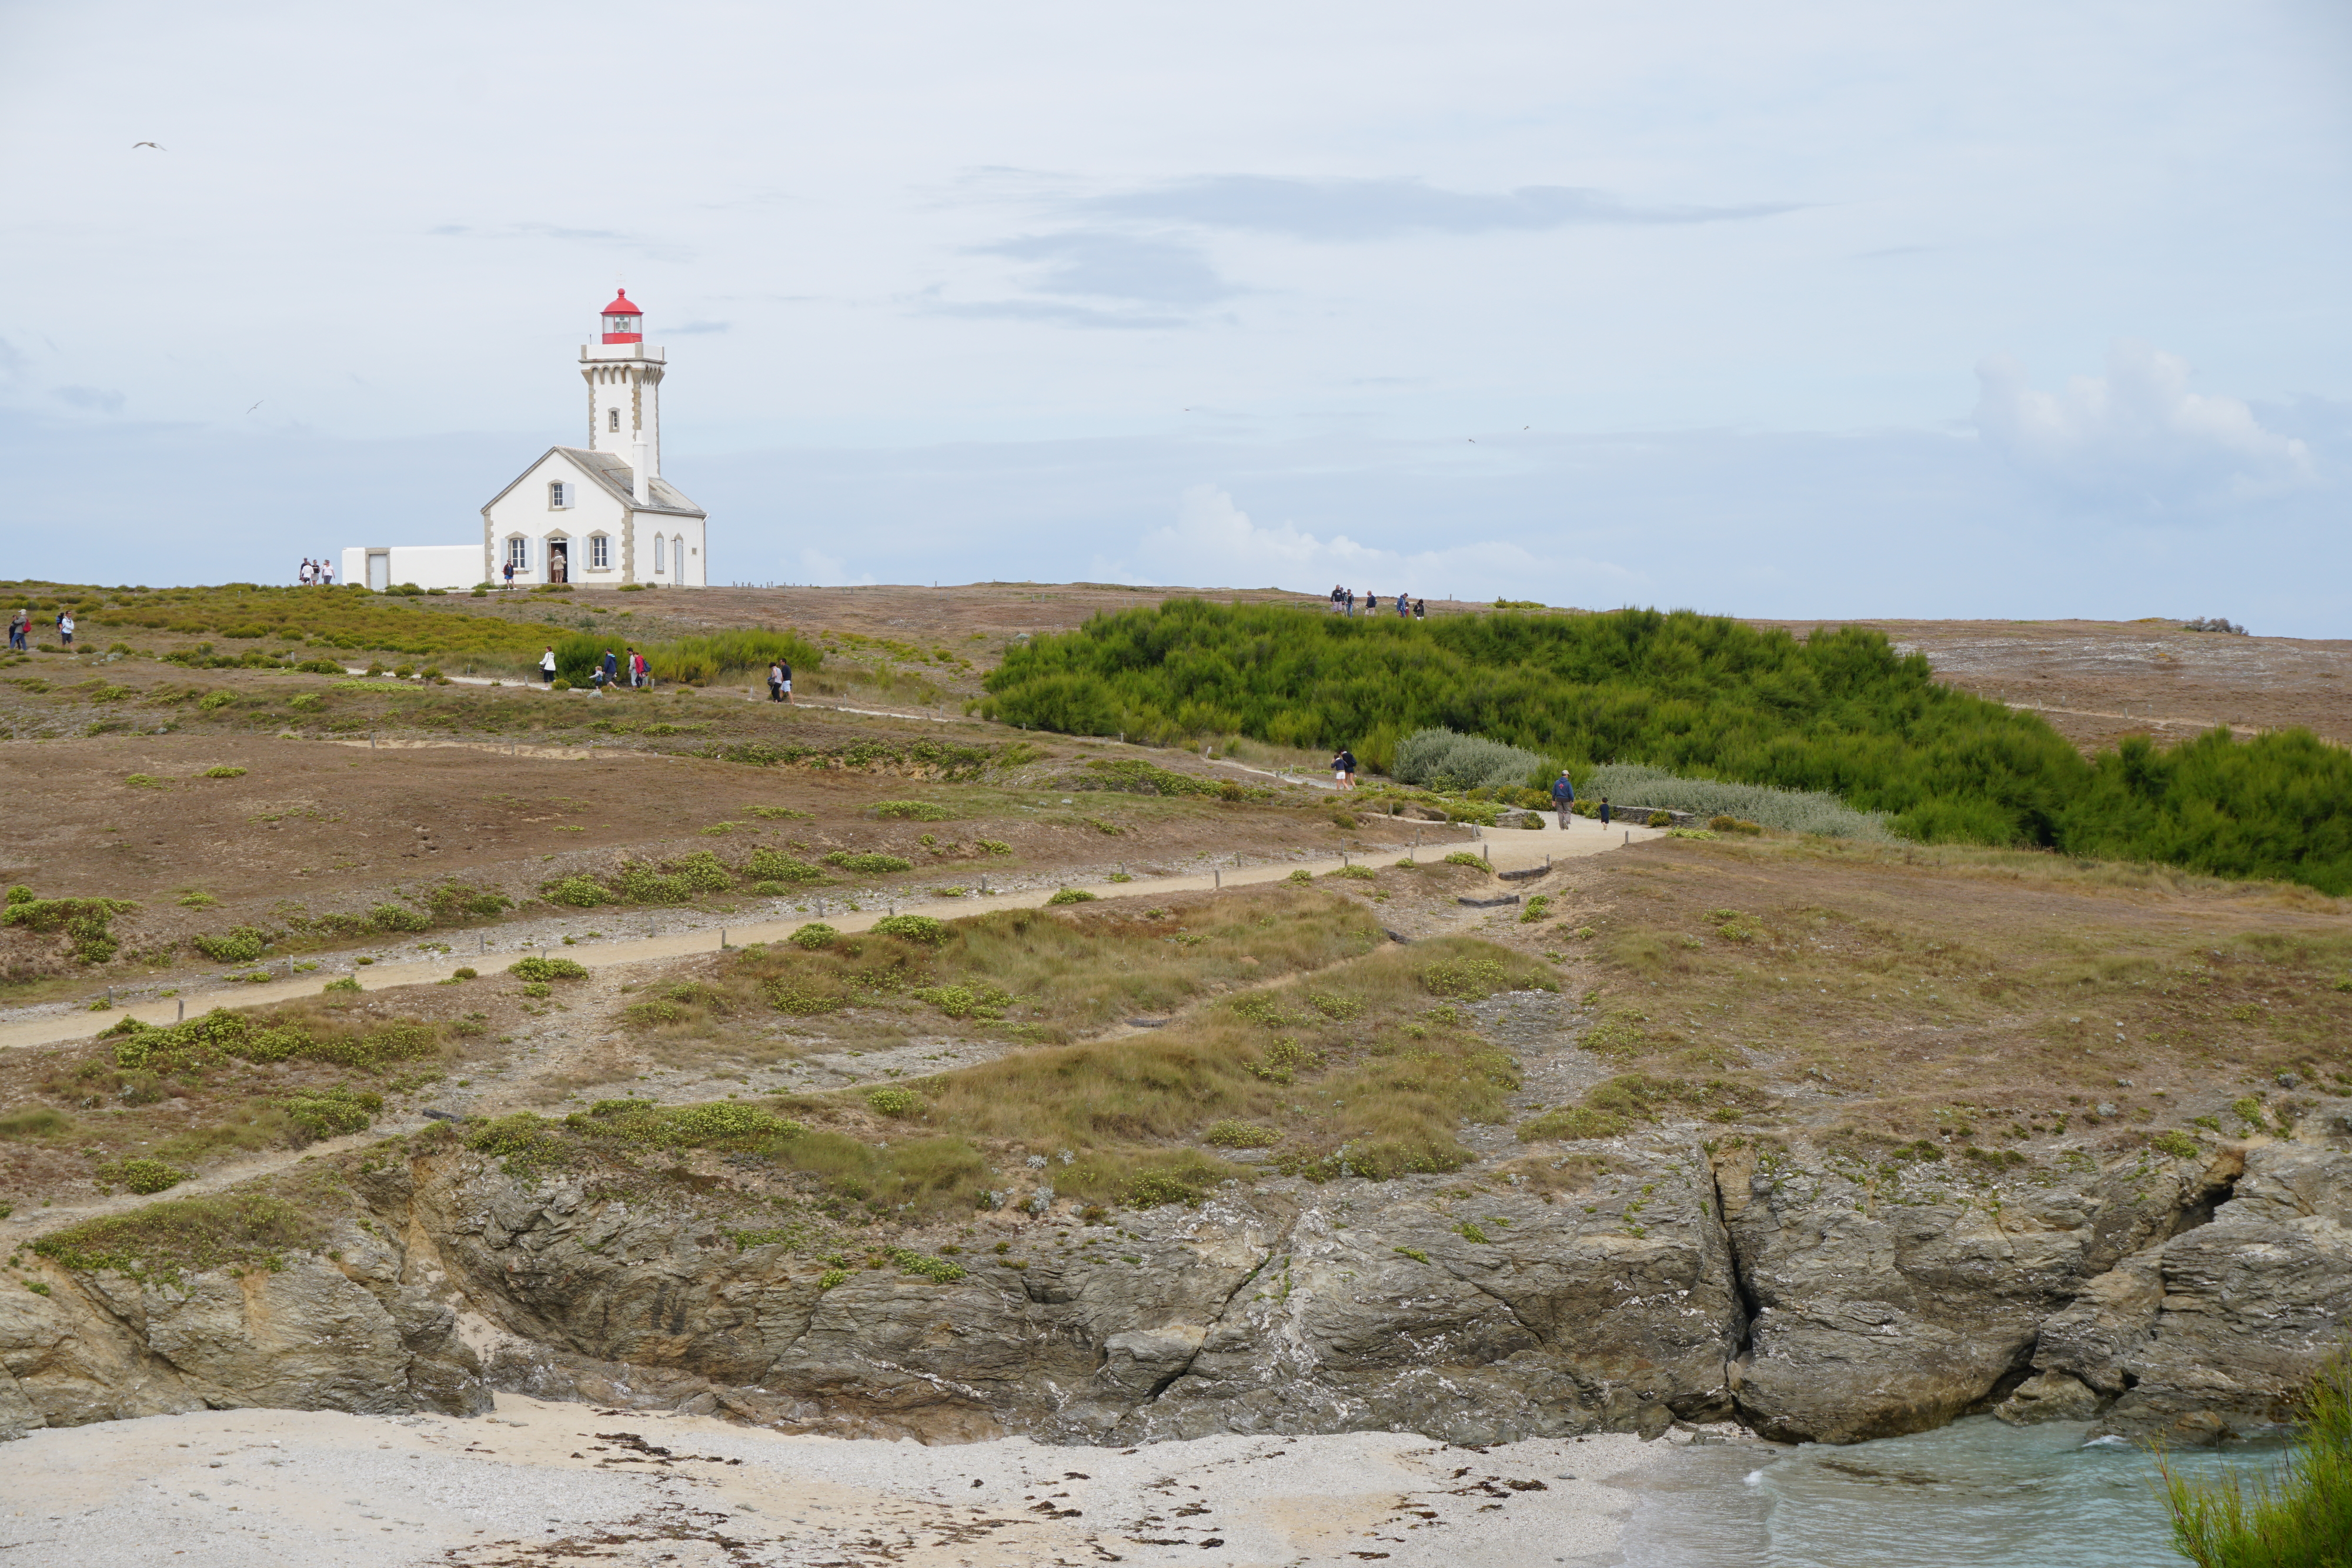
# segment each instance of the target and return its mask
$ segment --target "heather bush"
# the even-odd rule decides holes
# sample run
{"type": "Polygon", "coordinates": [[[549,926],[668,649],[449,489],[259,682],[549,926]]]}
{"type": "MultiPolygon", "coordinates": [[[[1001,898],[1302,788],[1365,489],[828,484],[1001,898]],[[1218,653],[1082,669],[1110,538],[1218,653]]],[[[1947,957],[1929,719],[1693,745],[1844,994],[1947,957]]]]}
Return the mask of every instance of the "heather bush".
{"type": "Polygon", "coordinates": [[[1581,801],[1606,795],[1620,814],[1633,807],[1663,808],[1712,818],[1721,816],[1779,831],[1881,842],[1894,841],[1884,813],[1853,810],[1833,794],[1680,776],[1661,768],[1628,764],[1606,764],[1591,768],[1578,788],[1581,801]]]}

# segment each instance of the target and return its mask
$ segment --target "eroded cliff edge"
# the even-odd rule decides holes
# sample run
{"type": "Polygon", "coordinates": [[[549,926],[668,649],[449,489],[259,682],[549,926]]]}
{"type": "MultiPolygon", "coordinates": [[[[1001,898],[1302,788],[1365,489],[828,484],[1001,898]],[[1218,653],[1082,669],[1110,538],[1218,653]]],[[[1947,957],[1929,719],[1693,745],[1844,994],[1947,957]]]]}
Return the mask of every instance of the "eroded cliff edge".
{"type": "Polygon", "coordinates": [[[2237,1145],[2191,1161],[2154,1151],[2022,1176],[1857,1161],[1797,1143],[1708,1142],[1689,1127],[1624,1143],[1583,1183],[1552,1190],[1446,1180],[1227,1183],[1197,1206],[1118,1212],[1091,1226],[1066,1207],[870,1244],[744,1230],[731,1204],[766,1178],[740,1161],[681,1164],[667,1186],[614,1190],[575,1174],[534,1179],[446,1135],[396,1140],[312,1175],[323,1231],[261,1260],[190,1271],[68,1267],[19,1249],[0,1308],[0,1434],[209,1406],[478,1412],[495,1385],[619,1404],[715,1409],[789,1429],[958,1440],[1023,1432],[1046,1441],[1118,1443],[1226,1432],[1312,1433],[1399,1427],[1471,1443],[1737,1416],[1772,1438],[1845,1442],[1920,1429],[1987,1407],[2012,1419],[2095,1418],[2109,1431],[2193,1440],[2269,1425],[2352,1314],[2352,1153],[2342,1135],[2237,1145]]]}

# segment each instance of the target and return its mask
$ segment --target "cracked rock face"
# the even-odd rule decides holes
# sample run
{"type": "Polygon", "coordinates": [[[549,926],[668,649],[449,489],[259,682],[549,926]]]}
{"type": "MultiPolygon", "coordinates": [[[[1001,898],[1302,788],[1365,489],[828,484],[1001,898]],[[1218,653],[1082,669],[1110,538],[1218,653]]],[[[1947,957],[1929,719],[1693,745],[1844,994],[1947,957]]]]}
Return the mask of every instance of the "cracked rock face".
{"type": "Polygon", "coordinates": [[[2250,1148],[2232,1196],[2214,1208],[2211,1221],[2147,1249],[2116,1270],[2114,1286],[2084,1295],[2053,1320],[2035,1364],[2066,1370],[2089,1385],[2120,1395],[2101,1420],[2103,1431],[2181,1442],[2210,1440],[2292,1418],[2294,1398],[2352,1321],[2352,1151],[2273,1143],[2250,1148]]]}
{"type": "Polygon", "coordinates": [[[1235,1431],[1302,1433],[1402,1428],[1476,1442],[1603,1429],[1662,1430],[1674,1416],[1728,1413],[1725,1370],[1741,1320],[1703,1158],[1689,1149],[1644,1168],[1637,1236],[1620,1228],[1622,1217],[1520,1197],[1480,1197],[1469,1209],[1437,1200],[1434,1181],[1347,1186],[1343,1221],[1335,1188],[1216,1197],[1196,1211],[1159,1209],[1123,1253],[1055,1250],[1015,1270],[986,1257],[949,1285],[887,1270],[860,1271],[824,1290],[822,1264],[770,1245],[740,1251],[723,1236],[662,1214],[528,1192],[480,1161],[460,1160],[419,1181],[415,1200],[451,1275],[474,1308],[514,1337],[497,1375],[541,1393],[568,1385],[609,1398],[620,1363],[655,1370],[664,1397],[698,1380],[788,1426],[935,1436],[1023,1431],[1047,1440],[1118,1443],[1235,1431]]]}
{"type": "Polygon", "coordinates": [[[1540,1197],[1434,1179],[1226,1186],[1201,1207],[1123,1215],[1118,1239],[1059,1247],[1038,1227],[1018,1256],[960,1254],[966,1277],[943,1283],[886,1267],[846,1271],[779,1244],[741,1248],[687,1196],[624,1200],[557,1181],[535,1187],[478,1155],[447,1150],[353,1179],[363,1210],[338,1225],[329,1256],[289,1256],[283,1270],[142,1281],[41,1267],[51,1294],[0,1291],[0,1434],[211,1406],[477,1413],[491,1386],[625,1406],[715,1411],[790,1430],[960,1441],[1021,1432],[1046,1441],[1117,1444],[1215,1434],[1402,1429],[1475,1444],[1736,1415],[1774,1438],[1844,1442],[1921,1429],[1981,1408],[2015,1422],[2096,1419],[2104,1430],[2189,1442],[2276,1422],[2352,1313],[2352,1151],[2316,1144],[2254,1144],[2209,1161],[2137,1155],[2112,1166],[1998,1176],[1936,1163],[1875,1166],[1801,1146],[1702,1150],[1667,1135],[1616,1145],[1591,1191],[1540,1197]]]}
{"type": "Polygon", "coordinates": [[[281,1270],[198,1273],[183,1281],[133,1281],[118,1275],[79,1276],[49,1269],[50,1293],[0,1292],[0,1438],[41,1427],[209,1408],[259,1406],[389,1414],[427,1409],[470,1416],[490,1408],[490,1391],[476,1356],[455,1334],[455,1315],[435,1292],[400,1279],[398,1259],[373,1238],[355,1231],[344,1239],[343,1260],[290,1257],[281,1270]]]}
{"type": "Polygon", "coordinates": [[[2126,1256],[2195,1220],[2236,1171],[2233,1163],[2201,1171],[2151,1155],[2104,1171],[2093,1167],[2042,1186],[1979,1182],[1939,1164],[1874,1165],[1830,1156],[1809,1158],[1751,1147],[1721,1156],[1716,1169],[1726,1219],[1753,1306],[1749,1352],[1735,1368],[1741,1415],[1768,1437],[1843,1443],[1929,1429],[1986,1405],[2026,1367],[2043,1324],[2126,1256]]]}

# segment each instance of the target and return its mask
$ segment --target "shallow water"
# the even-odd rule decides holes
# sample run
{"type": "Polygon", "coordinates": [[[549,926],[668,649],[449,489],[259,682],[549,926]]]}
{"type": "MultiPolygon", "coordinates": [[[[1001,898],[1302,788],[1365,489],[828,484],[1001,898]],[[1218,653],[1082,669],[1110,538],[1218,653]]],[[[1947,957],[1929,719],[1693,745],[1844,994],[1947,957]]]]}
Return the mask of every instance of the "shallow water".
{"type": "MultiPolygon", "coordinates": [[[[2016,1429],[1979,1416],[1933,1432],[1853,1446],[1706,1445],[1684,1450],[1640,1496],[1621,1546],[1626,1568],[2179,1568],[2148,1453],[2113,1442],[2085,1443],[2087,1427],[2063,1422],[2016,1429]]],[[[2176,1469],[2192,1478],[2268,1470],[2279,1461],[2273,1449],[2177,1454],[2176,1469]]]]}

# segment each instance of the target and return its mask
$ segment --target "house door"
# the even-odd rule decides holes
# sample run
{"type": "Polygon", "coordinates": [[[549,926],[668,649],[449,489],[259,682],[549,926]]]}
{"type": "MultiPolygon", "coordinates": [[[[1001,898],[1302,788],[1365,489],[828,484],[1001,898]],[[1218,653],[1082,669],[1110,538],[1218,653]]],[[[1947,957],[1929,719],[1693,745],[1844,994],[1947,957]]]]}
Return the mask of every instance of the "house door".
{"type": "Polygon", "coordinates": [[[548,580],[551,583],[568,583],[568,544],[562,542],[551,542],[547,550],[548,580]]]}
{"type": "Polygon", "coordinates": [[[367,587],[373,591],[382,592],[390,587],[389,556],[387,551],[371,550],[366,557],[367,587]]]}

